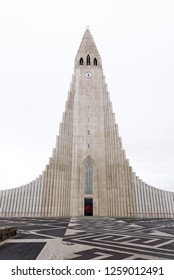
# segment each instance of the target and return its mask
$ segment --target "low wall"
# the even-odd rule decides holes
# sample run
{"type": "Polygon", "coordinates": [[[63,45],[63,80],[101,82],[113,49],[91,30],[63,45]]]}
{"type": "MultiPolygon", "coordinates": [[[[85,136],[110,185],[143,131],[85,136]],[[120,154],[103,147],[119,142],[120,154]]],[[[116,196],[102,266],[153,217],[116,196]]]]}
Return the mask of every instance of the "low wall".
{"type": "Polygon", "coordinates": [[[0,242],[11,237],[16,235],[17,233],[17,228],[15,227],[0,227],[0,242]]]}

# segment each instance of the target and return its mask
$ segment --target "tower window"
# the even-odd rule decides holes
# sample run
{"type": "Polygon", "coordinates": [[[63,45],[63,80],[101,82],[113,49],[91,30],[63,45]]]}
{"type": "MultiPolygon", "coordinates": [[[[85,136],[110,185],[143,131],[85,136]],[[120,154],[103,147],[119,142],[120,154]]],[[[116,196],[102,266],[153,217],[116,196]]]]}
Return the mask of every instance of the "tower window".
{"type": "Polygon", "coordinates": [[[97,66],[97,60],[98,59],[94,58],[94,66],[97,66]]]}
{"type": "Polygon", "coordinates": [[[80,61],[80,65],[83,65],[83,58],[81,56],[80,61]]]}
{"type": "Polygon", "coordinates": [[[93,173],[93,169],[91,164],[89,163],[87,163],[85,167],[85,194],[92,194],[92,189],[93,173]]]}
{"type": "Polygon", "coordinates": [[[90,65],[90,57],[91,56],[87,55],[87,65],[90,65]]]}
{"type": "Polygon", "coordinates": [[[90,144],[88,144],[88,148],[90,148],[90,144]]]}
{"type": "Polygon", "coordinates": [[[90,130],[88,130],[88,135],[90,135],[90,130]]]}

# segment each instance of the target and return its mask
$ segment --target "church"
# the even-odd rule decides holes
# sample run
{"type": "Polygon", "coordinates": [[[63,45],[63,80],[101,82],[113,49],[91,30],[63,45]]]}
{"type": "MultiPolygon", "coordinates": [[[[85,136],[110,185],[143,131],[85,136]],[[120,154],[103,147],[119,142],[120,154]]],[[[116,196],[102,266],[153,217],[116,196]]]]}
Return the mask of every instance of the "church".
{"type": "Polygon", "coordinates": [[[60,217],[87,216],[131,218],[174,218],[174,193],[162,190],[149,185],[142,181],[133,171],[122,147],[122,142],[118,132],[118,126],[116,122],[103,72],[102,61],[94,40],[88,27],[84,34],[75,59],[74,72],[69,90],[65,108],[60,125],[58,135],[56,139],[56,145],[45,169],[37,178],[23,186],[0,191],[0,217],[60,217]]]}

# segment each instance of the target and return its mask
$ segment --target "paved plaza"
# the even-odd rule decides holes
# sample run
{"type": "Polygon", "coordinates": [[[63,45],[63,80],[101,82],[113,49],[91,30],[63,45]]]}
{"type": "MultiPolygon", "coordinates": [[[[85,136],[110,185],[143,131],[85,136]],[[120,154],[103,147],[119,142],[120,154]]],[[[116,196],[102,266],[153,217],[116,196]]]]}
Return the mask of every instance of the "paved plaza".
{"type": "Polygon", "coordinates": [[[0,243],[0,260],[21,260],[48,259],[81,260],[96,259],[107,260],[122,259],[129,260],[133,259],[138,260],[174,259],[174,219],[120,219],[114,218],[74,217],[72,218],[52,218],[48,219],[42,218],[0,218],[0,227],[7,226],[14,226],[18,228],[18,232],[16,236],[0,243]]]}

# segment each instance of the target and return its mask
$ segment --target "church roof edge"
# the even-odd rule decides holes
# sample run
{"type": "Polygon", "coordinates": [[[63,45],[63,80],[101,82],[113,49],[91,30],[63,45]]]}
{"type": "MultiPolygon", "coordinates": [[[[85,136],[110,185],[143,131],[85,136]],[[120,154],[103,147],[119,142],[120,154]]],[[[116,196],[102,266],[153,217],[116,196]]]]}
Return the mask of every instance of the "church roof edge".
{"type": "Polygon", "coordinates": [[[82,40],[79,47],[76,57],[78,57],[89,54],[94,55],[96,57],[100,58],[100,55],[97,48],[92,35],[90,29],[89,31],[89,27],[87,27],[82,38],[82,40]]]}

